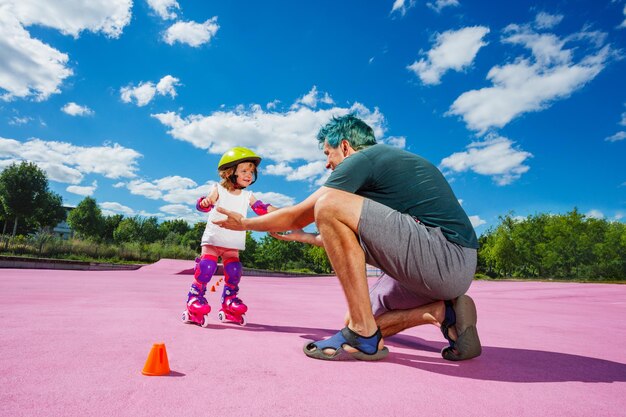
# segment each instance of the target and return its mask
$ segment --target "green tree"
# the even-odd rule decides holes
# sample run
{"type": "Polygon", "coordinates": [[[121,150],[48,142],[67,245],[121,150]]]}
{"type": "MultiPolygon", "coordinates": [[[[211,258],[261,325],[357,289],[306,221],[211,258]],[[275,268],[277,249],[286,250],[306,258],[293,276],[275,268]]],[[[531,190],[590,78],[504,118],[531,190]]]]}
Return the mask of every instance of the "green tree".
{"type": "Polygon", "coordinates": [[[328,258],[325,250],[323,247],[312,245],[306,245],[304,249],[304,257],[306,261],[310,264],[312,270],[317,273],[323,273],[327,274],[332,272],[332,267],[328,258]]]}
{"type": "Polygon", "coordinates": [[[111,243],[114,239],[114,233],[117,228],[122,220],[123,220],[124,216],[120,214],[108,216],[104,216],[102,235],[103,240],[111,243]]]}
{"type": "Polygon", "coordinates": [[[153,243],[161,240],[164,236],[161,231],[156,217],[151,217],[147,218],[139,218],[140,232],[139,241],[146,243],[153,243]]]}
{"type": "Polygon", "coordinates": [[[185,246],[198,252],[200,252],[201,246],[201,239],[204,232],[206,226],[206,222],[199,222],[194,225],[192,229],[183,235],[181,239],[181,244],[185,246]]]}
{"type": "Polygon", "coordinates": [[[76,208],[72,209],[68,216],[67,221],[73,231],[77,233],[81,237],[99,240],[104,228],[104,219],[101,211],[96,202],[96,200],[90,197],[86,197],[78,204],[76,208]]]}
{"type": "Polygon", "coordinates": [[[305,268],[306,264],[303,259],[303,252],[304,244],[297,242],[282,241],[274,238],[269,235],[265,235],[261,240],[255,252],[255,263],[259,268],[273,270],[283,270],[305,268]]]}
{"type": "Polygon", "coordinates": [[[159,227],[161,232],[164,237],[171,233],[175,233],[181,236],[188,232],[191,228],[187,222],[181,219],[177,219],[173,220],[167,220],[161,223],[159,227]]]}
{"type": "Polygon", "coordinates": [[[128,218],[121,220],[114,232],[113,235],[115,242],[121,243],[130,242],[139,242],[141,238],[141,229],[140,218],[137,216],[128,218]]]}
{"type": "Polygon", "coordinates": [[[259,243],[252,237],[252,232],[248,231],[246,233],[245,250],[239,253],[240,260],[244,266],[253,268],[257,267],[256,262],[256,254],[259,243]]]}
{"type": "Polygon", "coordinates": [[[59,194],[52,192],[47,192],[37,208],[33,217],[39,229],[57,226],[56,225],[60,222],[66,219],[67,213],[62,203],[62,198],[59,194]]]}
{"type": "Polygon", "coordinates": [[[18,165],[15,163],[11,164],[0,173],[0,201],[3,206],[4,214],[6,219],[13,219],[13,236],[15,236],[20,219],[24,221],[33,216],[39,207],[46,204],[48,200],[48,181],[46,175],[36,164],[23,161],[18,165]]]}

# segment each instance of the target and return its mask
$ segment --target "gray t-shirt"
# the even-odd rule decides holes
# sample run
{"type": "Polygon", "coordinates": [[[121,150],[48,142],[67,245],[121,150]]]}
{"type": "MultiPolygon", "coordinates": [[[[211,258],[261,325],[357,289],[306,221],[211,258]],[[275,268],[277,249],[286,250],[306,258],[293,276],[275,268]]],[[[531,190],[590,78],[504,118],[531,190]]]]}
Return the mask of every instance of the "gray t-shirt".
{"type": "Polygon", "coordinates": [[[469,248],[478,248],[477,237],[469,219],[442,173],[432,164],[422,157],[400,149],[381,144],[377,144],[359,151],[342,161],[334,170],[324,186],[353,193],[378,202],[402,213],[407,213],[420,221],[427,226],[440,228],[447,240],[469,248]]]}

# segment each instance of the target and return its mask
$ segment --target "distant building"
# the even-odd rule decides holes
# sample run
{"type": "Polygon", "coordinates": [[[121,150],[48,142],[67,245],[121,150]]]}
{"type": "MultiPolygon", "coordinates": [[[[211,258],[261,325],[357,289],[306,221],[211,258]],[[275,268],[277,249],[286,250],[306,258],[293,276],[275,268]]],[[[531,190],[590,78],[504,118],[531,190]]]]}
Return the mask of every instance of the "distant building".
{"type": "Polygon", "coordinates": [[[74,207],[62,206],[65,211],[65,219],[59,223],[52,229],[52,233],[57,236],[63,239],[68,239],[73,236],[73,232],[68,223],[67,224],[67,219],[69,212],[74,209],[74,207]]]}

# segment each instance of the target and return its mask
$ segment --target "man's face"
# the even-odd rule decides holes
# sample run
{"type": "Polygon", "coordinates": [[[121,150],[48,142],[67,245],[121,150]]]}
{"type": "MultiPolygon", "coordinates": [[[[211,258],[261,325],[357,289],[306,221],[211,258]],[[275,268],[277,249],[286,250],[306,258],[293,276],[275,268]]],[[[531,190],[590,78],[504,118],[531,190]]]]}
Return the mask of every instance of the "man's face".
{"type": "Polygon", "coordinates": [[[332,147],[328,145],[327,141],[325,141],[323,147],[323,151],[327,158],[326,163],[326,168],[329,169],[334,170],[345,158],[341,145],[336,148],[332,148],[332,147]]]}

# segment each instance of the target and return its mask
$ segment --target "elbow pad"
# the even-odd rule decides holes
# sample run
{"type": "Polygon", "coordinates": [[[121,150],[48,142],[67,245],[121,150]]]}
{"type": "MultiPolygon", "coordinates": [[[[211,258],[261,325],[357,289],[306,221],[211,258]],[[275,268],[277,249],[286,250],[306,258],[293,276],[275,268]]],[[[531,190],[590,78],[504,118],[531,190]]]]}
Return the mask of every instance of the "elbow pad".
{"type": "Polygon", "coordinates": [[[214,207],[214,205],[210,205],[206,208],[202,207],[200,204],[203,199],[205,199],[205,196],[202,196],[197,200],[196,207],[197,210],[203,212],[207,213],[211,211],[214,207]]]}
{"type": "Polygon", "coordinates": [[[251,207],[254,212],[258,215],[264,215],[268,213],[268,207],[272,204],[265,204],[260,200],[256,200],[254,204],[251,207]]]}

